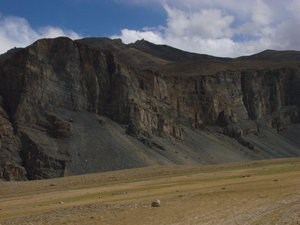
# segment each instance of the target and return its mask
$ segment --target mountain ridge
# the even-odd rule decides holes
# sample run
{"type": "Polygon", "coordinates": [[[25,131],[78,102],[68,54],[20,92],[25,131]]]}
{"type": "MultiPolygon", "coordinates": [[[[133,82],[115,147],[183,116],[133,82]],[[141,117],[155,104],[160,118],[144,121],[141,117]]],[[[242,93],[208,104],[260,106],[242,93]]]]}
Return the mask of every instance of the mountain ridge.
{"type": "Polygon", "coordinates": [[[0,56],[0,179],[13,180],[38,179],[155,165],[165,165],[182,164],[196,165],[286,157],[295,157],[300,155],[299,145],[300,83],[300,72],[297,52],[277,52],[275,57],[272,52],[264,52],[247,58],[223,59],[186,52],[166,46],[157,46],[144,41],[133,44],[125,45],[119,40],[112,40],[105,38],[88,38],[74,41],[62,37],[54,39],[42,39],[23,49],[19,49],[0,56]],[[288,60],[276,60],[280,55],[284,55],[288,60]]]}

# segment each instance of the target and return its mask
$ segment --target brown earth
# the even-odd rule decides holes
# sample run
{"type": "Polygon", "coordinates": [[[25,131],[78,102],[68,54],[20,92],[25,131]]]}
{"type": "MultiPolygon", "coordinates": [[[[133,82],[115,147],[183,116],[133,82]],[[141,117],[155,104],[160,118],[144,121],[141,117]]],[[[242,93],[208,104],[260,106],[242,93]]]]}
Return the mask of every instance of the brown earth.
{"type": "Polygon", "coordinates": [[[37,181],[15,182],[0,182],[0,224],[137,224],[287,224],[300,224],[300,159],[282,159],[278,160],[259,161],[244,163],[226,164],[210,166],[180,166],[152,167],[69,177],[37,181]],[[151,201],[158,199],[162,202],[160,207],[152,208],[151,201]]]}

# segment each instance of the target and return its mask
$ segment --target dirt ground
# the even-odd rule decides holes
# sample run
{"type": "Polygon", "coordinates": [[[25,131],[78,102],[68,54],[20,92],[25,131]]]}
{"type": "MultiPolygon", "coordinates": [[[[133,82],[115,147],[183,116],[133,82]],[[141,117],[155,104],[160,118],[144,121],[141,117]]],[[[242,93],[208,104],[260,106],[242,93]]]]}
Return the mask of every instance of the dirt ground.
{"type": "Polygon", "coordinates": [[[36,181],[16,182],[0,182],[0,224],[114,224],[197,224],[209,224],[213,225],[220,224],[300,224],[300,159],[284,159],[209,166],[180,166],[152,167],[53,179],[36,181]],[[158,199],[162,202],[160,207],[151,207],[151,201],[158,199]]]}

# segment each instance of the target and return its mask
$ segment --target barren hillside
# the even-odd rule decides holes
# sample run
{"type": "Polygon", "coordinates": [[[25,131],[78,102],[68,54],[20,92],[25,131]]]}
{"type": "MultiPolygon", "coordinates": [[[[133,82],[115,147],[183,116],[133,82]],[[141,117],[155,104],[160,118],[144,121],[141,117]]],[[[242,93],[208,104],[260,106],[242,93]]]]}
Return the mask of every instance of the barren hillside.
{"type": "Polygon", "coordinates": [[[268,51],[251,56],[234,59],[216,57],[185,52],[166,46],[158,46],[145,41],[140,41],[130,45],[125,45],[119,40],[112,40],[105,38],[90,38],[74,41],[67,38],[41,39],[25,49],[14,49],[0,57],[0,179],[11,180],[39,179],[158,165],[200,165],[300,156],[299,116],[300,96],[300,75],[299,52],[282,52],[268,51]]]}

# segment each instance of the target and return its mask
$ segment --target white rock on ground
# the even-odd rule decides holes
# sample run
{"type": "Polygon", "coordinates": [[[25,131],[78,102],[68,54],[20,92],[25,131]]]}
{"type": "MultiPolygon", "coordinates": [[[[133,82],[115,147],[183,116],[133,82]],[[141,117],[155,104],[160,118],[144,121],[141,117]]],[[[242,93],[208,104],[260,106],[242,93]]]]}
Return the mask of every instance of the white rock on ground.
{"type": "Polygon", "coordinates": [[[152,202],[151,206],[154,207],[159,207],[160,205],[160,200],[156,200],[152,202]]]}

